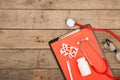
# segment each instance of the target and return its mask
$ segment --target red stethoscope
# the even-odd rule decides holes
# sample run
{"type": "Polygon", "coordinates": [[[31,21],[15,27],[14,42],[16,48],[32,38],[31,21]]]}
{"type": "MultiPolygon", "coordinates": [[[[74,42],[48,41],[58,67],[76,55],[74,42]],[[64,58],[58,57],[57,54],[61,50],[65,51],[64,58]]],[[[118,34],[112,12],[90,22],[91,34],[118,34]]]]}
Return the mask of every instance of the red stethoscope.
{"type": "MultiPolygon", "coordinates": [[[[86,38],[81,40],[80,39],[79,43],[81,50],[83,54],[89,63],[90,65],[96,73],[100,74],[104,74],[110,78],[114,80],[120,80],[120,78],[116,78],[108,74],[107,75],[108,68],[106,67],[109,67],[107,62],[103,55],[101,53],[89,39],[90,38],[86,38]],[[104,62],[105,66],[105,70],[101,72],[102,71],[97,70],[95,66],[93,64],[89,59],[86,54],[85,51],[82,46],[85,41],[89,43],[95,50],[98,54],[100,57],[101,55],[101,58],[104,62]]],[[[119,41],[120,41],[120,37],[116,35],[116,34],[111,31],[107,29],[96,28],[92,28],[89,26],[85,26],[81,24],[75,23],[76,22],[72,19],[68,19],[67,22],[67,24],[69,27],[78,26],[81,28],[83,28],[96,31],[106,32],[110,34],[119,41]]]]}
{"type": "Polygon", "coordinates": [[[81,45],[80,46],[80,48],[83,54],[90,65],[96,73],[100,74],[104,74],[110,78],[114,80],[120,80],[120,78],[116,78],[111,76],[112,75],[107,74],[108,68],[109,67],[107,62],[103,55],[101,53],[92,42],[93,41],[88,40],[90,39],[86,37],[85,39],[81,39],[77,44],[81,45]],[[94,49],[98,54],[104,62],[105,66],[105,67],[104,71],[100,72],[102,71],[97,70],[95,66],[93,64],[89,59],[86,54],[85,49],[83,49],[83,45],[85,41],[89,43],[90,44],[93,49],[94,47],[94,49]]]}
{"type": "Polygon", "coordinates": [[[93,28],[89,26],[87,26],[77,23],[72,19],[68,19],[67,22],[68,27],[79,26],[81,28],[83,28],[95,31],[105,32],[110,34],[119,41],[120,41],[120,37],[113,32],[107,29],[95,28],[93,28]]]}

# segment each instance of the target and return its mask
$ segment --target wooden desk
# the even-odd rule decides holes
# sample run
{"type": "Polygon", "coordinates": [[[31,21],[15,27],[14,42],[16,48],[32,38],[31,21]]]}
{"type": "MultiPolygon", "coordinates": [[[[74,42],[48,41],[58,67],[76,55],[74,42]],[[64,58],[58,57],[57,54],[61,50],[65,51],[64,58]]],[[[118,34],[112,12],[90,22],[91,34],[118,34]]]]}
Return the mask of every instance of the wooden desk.
{"type": "MultiPolygon", "coordinates": [[[[76,29],[74,28],[71,29],[66,26],[65,22],[67,18],[71,18],[75,19],[78,23],[85,24],[89,23],[90,24],[94,27],[105,28],[113,30],[114,32],[120,36],[120,1],[118,0],[65,0],[0,0],[0,80],[64,80],[59,68],[50,49],[48,45],[48,41],[54,38],[70,31],[71,30],[76,29]]],[[[115,59],[115,55],[104,50],[103,45],[102,48],[104,51],[106,57],[110,64],[111,68],[116,76],[120,76],[120,65],[115,59]]],[[[107,38],[115,42],[116,46],[120,49],[120,42],[119,42],[109,35],[107,34],[96,32],[98,38],[102,46],[102,42],[107,38]]]]}

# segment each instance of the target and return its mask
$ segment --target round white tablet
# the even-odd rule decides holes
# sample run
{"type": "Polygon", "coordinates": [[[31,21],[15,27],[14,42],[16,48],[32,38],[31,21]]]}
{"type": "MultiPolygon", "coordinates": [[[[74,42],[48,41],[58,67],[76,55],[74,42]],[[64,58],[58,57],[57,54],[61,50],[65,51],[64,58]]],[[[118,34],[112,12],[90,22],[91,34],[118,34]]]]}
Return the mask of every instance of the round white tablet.
{"type": "Polygon", "coordinates": [[[75,25],[75,21],[72,19],[67,19],[67,26],[69,27],[73,27],[75,25]]]}

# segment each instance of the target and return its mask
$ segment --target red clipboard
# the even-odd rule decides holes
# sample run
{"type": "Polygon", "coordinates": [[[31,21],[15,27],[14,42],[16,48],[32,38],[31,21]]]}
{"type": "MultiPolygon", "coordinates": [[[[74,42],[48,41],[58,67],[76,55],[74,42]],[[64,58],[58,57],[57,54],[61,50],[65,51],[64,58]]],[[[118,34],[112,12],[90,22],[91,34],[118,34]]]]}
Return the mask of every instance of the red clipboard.
{"type": "MultiPolygon", "coordinates": [[[[51,48],[62,71],[62,73],[63,73],[66,80],[70,80],[70,76],[68,70],[66,62],[69,60],[70,61],[71,69],[73,80],[112,80],[112,79],[108,77],[104,74],[99,74],[94,71],[90,66],[90,68],[92,72],[93,73],[87,76],[81,76],[80,72],[78,68],[76,59],[83,57],[84,57],[84,56],[81,51],[80,48],[79,44],[78,46],[77,43],[77,42],[86,37],[88,37],[96,47],[101,53],[102,55],[103,53],[96,39],[94,32],[90,30],[86,29],[79,29],[77,30],[76,30],[72,32],[71,32],[68,34],[57,38],[50,41],[49,43],[51,48]],[[78,48],[78,52],[76,58],[70,58],[66,56],[64,56],[60,54],[60,50],[62,46],[63,43],[68,44],[71,46],[73,46],[77,48],[78,48]]],[[[94,65],[97,69],[101,71],[105,69],[106,66],[105,66],[103,61],[98,54],[98,53],[95,52],[88,44],[84,44],[84,46],[83,46],[86,51],[86,55],[88,56],[90,60],[94,65]]],[[[108,66],[107,69],[107,74],[111,75],[112,76],[113,76],[112,72],[108,66]]]]}

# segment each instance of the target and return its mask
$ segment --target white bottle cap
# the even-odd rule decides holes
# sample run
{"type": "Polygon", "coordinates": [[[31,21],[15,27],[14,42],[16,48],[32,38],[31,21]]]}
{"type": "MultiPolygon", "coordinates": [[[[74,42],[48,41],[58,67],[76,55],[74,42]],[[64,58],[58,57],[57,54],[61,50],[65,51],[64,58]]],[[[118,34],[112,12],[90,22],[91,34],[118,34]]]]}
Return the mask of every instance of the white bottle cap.
{"type": "Polygon", "coordinates": [[[78,59],[77,60],[78,64],[80,62],[81,63],[85,61],[85,58],[83,57],[78,59]]]}
{"type": "Polygon", "coordinates": [[[75,25],[75,21],[72,19],[67,19],[67,26],[69,27],[73,27],[75,25]]]}

